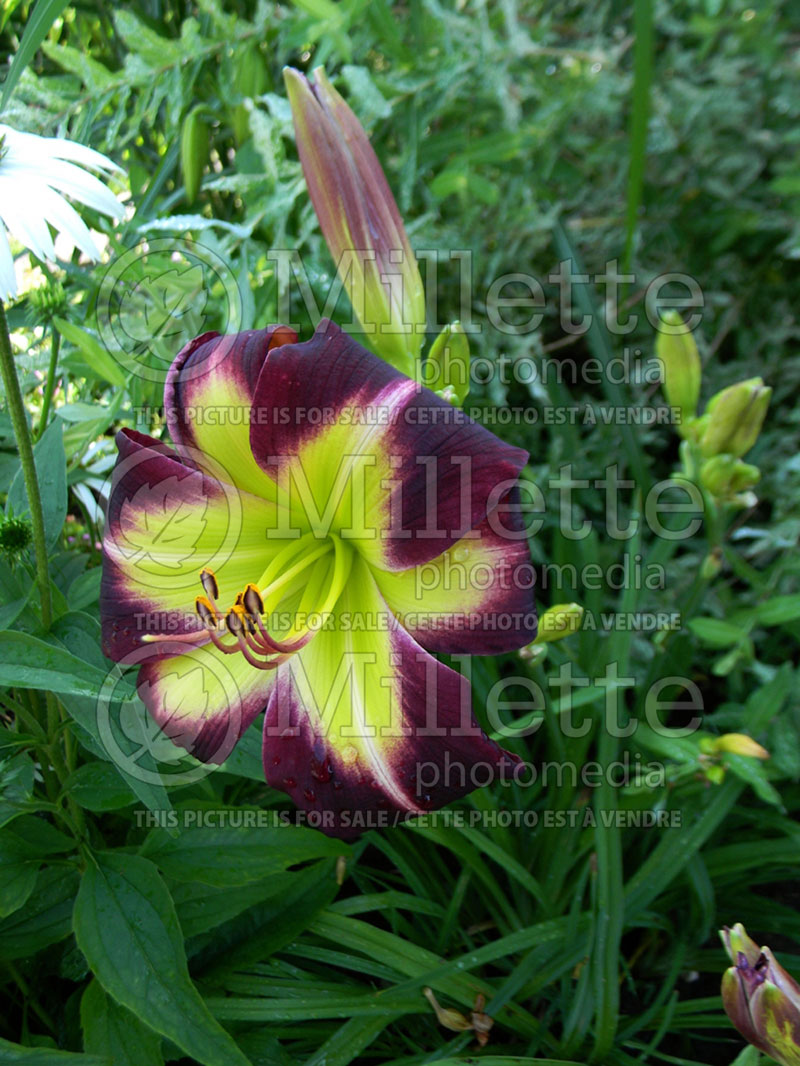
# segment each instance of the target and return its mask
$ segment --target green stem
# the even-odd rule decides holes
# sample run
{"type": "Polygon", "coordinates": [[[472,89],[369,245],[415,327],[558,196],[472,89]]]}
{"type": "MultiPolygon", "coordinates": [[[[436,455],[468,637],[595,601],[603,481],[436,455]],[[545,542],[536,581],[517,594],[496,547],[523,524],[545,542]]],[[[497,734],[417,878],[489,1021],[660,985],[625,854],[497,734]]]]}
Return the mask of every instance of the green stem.
{"type": "Polygon", "coordinates": [[[60,334],[53,324],[51,324],[51,352],[39,424],[35,437],[38,442],[47,427],[47,423],[57,378],[57,366],[61,339],[60,334]]]}
{"type": "Polygon", "coordinates": [[[33,543],[37,580],[41,604],[42,623],[45,630],[49,630],[52,620],[52,605],[50,589],[46,540],[41,499],[33,452],[32,441],[14,361],[4,307],[0,302],[0,365],[8,410],[17,444],[30,511],[33,534],[33,543]]]}

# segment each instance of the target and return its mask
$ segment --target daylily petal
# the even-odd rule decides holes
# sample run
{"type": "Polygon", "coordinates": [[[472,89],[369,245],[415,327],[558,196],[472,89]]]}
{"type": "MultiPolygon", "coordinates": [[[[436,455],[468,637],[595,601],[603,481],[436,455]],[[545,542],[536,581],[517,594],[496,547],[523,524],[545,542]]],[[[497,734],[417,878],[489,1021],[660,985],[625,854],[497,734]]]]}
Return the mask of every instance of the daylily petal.
{"type": "Polygon", "coordinates": [[[239,654],[225,655],[212,645],[193,648],[189,645],[177,645],[179,653],[167,658],[155,653],[142,662],[137,682],[138,693],[150,713],[168,737],[201,761],[221,763],[228,757],[237,741],[264,707],[273,684],[274,673],[255,669],[239,654]]]}
{"type": "Polygon", "coordinates": [[[373,569],[374,577],[388,605],[404,627],[428,650],[439,653],[493,655],[518,649],[534,639],[538,630],[534,596],[535,573],[518,505],[518,490],[513,489],[475,531],[479,536],[464,538],[434,560],[404,571],[392,572],[373,569]]]}
{"type": "MultiPolygon", "coordinates": [[[[184,464],[176,453],[153,438],[126,429],[117,435],[119,458],[113,474],[103,547],[104,561],[100,603],[105,654],[118,662],[141,645],[144,635],[198,633],[199,625],[194,609],[195,597],[203,592],[199,579],[200,570],[210,568],[215,574],[226,606],[248,582],[256,580],[279,544],[267,541],[264,530],[275,521],[275,505],[234,488],[206,461],[203,473],[184,464]]],[[[160,642],[163,654],[175,654],[181,648],[160,642]]]]}
{"type": "Polygon", "coordinates": [[[768,1053],[768,1049],[756,1029],[751,1015],[749,999],[741,972],[734,966],[725,971],[722,981],[721,991],[724,1009],[729,1018],[746,1040],[763,1052],[768,1053]]]}
{"type": "Polygon", "coordinates": [[[296,341],[296,334],[286,327],[278,326],[264,330],[243,332],[230,337],[208,332],[192,341],[178,354],[169,371],[165,389],[165,403],[167,426],[177,449],[190,465],[197,465],[203,453],[228,468],[234,484],[249,492],[272,499],[276,497],[276,486],[254,460],[250,445],[250,427],[253,396],[259,375],[270,350],[282,344],[296,341]]]}
{"type": "Polygon", "coordinates": [[[486,737],[472,716],[467,680],[429,655],[393,618],[379,592],[367,565],[356,555],[348,584],[327,624],[304,649],[279,666],[264,722],[264,767],[268,784],[288,793],[298,806],[317,813],[319,828],[332,835],[352,836],[385,818],[390,825],[399,813],[422,813],[454,800],[495,778],[498,772],[511,772],[517,760],[486,737]]]}
{"type": "Polygon", "coordinates": [[[301,344],[288,344],[274,350],[262,369],[254,395],[254,416],[250,431],[252,451],[257,462],[291,494],[294,513],[299,502],[310,528],[339,532],[373,564],[388,570],[400,570],[431,561],[477,527],[511,487],[528,457],[526,452],[506,444],[433,393],[393,369],[325,319],[311,340],[301,344]]]}

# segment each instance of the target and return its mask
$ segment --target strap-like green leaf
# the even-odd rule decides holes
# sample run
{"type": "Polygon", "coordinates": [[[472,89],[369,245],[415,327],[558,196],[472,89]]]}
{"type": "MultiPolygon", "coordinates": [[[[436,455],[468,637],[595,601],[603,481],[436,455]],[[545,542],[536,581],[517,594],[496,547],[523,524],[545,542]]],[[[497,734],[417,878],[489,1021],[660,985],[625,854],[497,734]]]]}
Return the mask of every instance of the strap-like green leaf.
{"type": "Polygon", "coordinates": [[[12,92],[25,68],[34,56],[55,21],[67,5],[67,0],[39,0],[29,19],[19,48],[11,64],[8,75],[3,86],[2,98],[0,102],[0,111],[4,110],[12,92]]]}

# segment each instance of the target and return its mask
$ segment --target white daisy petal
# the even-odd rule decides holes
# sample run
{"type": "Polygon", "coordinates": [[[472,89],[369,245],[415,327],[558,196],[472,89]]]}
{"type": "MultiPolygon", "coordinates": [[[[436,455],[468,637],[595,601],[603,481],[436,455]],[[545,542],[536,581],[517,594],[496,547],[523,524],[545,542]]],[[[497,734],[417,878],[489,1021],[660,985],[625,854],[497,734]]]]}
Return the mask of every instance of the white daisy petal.
{"type": "Polygon", "coordinates": [[[12,149],[13,154],[30,159],[37,158],[45,159],[56,158],[72,161],[91,168],[106,171],[123,173],[122,169],[105,155],[85,145],[62,138],[40,136],[16,130],[10,127],[0,124],[0,136],[7,137],[7,145],[12,149]]]}
{"type": "Polygon", "coordinates": [[[0,300],[5,301],[17,295],[17,286],[13,258],[4,227],[0,223],[0,300]]]}
{"type": "Polygon", "coordinates": [[[94,261],[99,259],[100,253],[86,225],[76,210],[61,196],[52,190],[49,186],[43,185],[39,194],[40,198],[40,209],[47,221],[59,232],[66,233],[75,245],[86,255],[94,261]]]}
{"type": "Polygon", "coordinates": [[[97,177],[81,169],[74,164],[53,158],[49,162],[45,179],[51,187],[106,215],[116,218],[122,218],[122,206],[117,199],[97,177]]]}
{"type": "Polygon", "coordinates": [[[13,176],[6,174],[4,167],[0,172],[0,215],[6,227],[16,240],[28,248],[40,259],[55,260],[55,250],[51,234],[38,204],[36,193],[41,184],[34,179],[26,183],[17,175],[13,176]]]}
{"type": "MultiPolygon", "coordinates": [[[[96,170],[105,178],[107,173],[121,169],[107,157],[86,146],[61,138],[44,138],[0,124],[0,279],[1,299],[17,293],[13,258],[8,239],[8,233],[40,259],[56,260],[57,252],[50,226],[90,258],[96,260],[100,254],[87,226],[79,213],[66,197],[114,219],[123,218],[124,207],[100,178],[85,168],[96,170]]],[[[72,248],[59,248],[58,254],[67,257],[72,254],[72,248]]]]}
{"type": "Polygon", "coordinates": [[[111,172],[123,173],[123,169],[101,153],[82,144],[64,139],[54,138],[47,138],[48,144],[53,144],[49,151],[53,157],[74,162],[86,167],[111,172]]]}

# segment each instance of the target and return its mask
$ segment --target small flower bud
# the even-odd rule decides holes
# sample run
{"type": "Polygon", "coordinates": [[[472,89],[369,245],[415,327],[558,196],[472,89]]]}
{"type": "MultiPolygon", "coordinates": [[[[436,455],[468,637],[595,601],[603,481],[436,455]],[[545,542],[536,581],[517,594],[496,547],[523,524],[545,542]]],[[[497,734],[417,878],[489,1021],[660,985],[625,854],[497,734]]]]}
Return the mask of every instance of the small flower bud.
{"type": "Polygon", "coordinates": [[[749,736],[738,733],[731,733],[722,735],[714,739],[712,747],[714,752],[727,752],[765,760],[770,758],[769,752],[749,736]]]}
{"type": "Polygon", "coordinates": [[[31,289],[28,294],[29,301],[38,318],[50,321],[56,316],[62,315],[67,305],[66,293],[60,282],[55,280],[48,280],[45,284],[31,289]]]}
{"type": "Polygon", "coordinates": [[[433,343],[423,368],[423,384],[441,395],[455,406],[461,405],[469,391],[470,352],[468,338],[460,323],[457,321],[445,327],[433,343]]]}
{"type": "Polygon", "coordinates": [[[537,664],[545,659],[547,655],[548,649],[546,644],[538,644],[532,643],[521,648],[517,653],[520,659],[533,665],[537,664]]]}
{"type": "Polygon", "coordinates": [[[579,631],[581,627],[584,615],[584,608],[576,603],[554,605],[547,609],[539,620],[538,634],[533,644],[539,645],[558,641],[579,631]]]}
{"type": "Polygon", "coordinates": [[[724,781],[726,772],[726,768],[722,765],[718,764],[713,764],[705,767],[705,776],[710,783],[717,785],[721,785],[724,781]]]}
{"type": "Polygon", "coordinates": [[[704,488],[714,496],[722,499],[730,497],[739,492],[752,488],[760,479],[760,468],[727,454],[713,456],[705,461],[700,468],[700,481],[704,488]]]}
{"type": "Polygon", "coordinates": [[[13,566],[20,559],[32,542],[32,527],[27,519],[10,514],[6,517],[0,516],[0,555],[4,556],[13,566]]]}
{"type": "Polygon", "coordinates": [[[764,385],[761,378],[754,378],[736,384],[721,391],[708,403],[707,412],[709,416],[708,423],[699,441],[702,454],[708,457],[724,454],[740,457],[752,448],[760,433],[769,404],[772,390],[764,385]]]}
{"type": "Polygon", "coordinates": [[[661,364],[662,381],[664,393],[670,406],[680,410],[681,420],[677,428],[681,436],[687,437],[689,425],[695,416],[700,393],[702,367],[696,343],[691,332],[677,311],[667,311],[663,316],[656,342],[656,354],[661,364]]]}
{"type": "Polygon", "coordinates": [[[704,559],[700,571],[700,575],[703,580],[711,580],[718,575],[722,568],[722,553],[718,548],[714,548],[704,559]]]}

